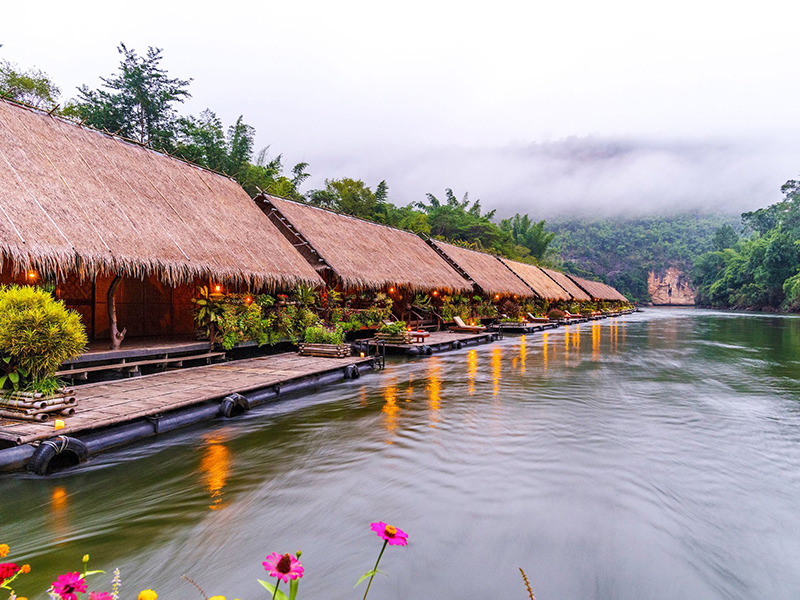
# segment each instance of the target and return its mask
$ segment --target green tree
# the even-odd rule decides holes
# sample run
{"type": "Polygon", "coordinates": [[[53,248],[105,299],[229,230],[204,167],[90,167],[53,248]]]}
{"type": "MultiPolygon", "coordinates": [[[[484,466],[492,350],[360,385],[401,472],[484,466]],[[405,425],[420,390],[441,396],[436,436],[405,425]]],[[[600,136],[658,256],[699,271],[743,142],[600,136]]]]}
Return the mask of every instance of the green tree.
{"type": "Polygon", "coordinates": [[[51,109],[57,105],[60,91],[45,72],[34,68],[25,70],[21,69],[17,64],[4,60],[0,60],[0,96],[40,108],[51,109]]]}
{"type": "Polygon", "coordinates": [[[136,51],[120,44],[117,51],[123,56],[118,72],[107,78],[101,78],[103,85],[101,89],[91,90],[85,84],[78,89],[79,99],[68,107],[68,113],[84,120],[88,125],[125,136],[157,149],[169,151],[173,149],[177,123],[176,105],[185,101],[190,95],[187,88],[192,79],[170,78],[160,65],[162,58],[162,49],[149,47],[145,56],[139,56],[136,51]]]}
{"type": "Polygon", "coordinates": [[[528,249],[532,258],[539,262],[543,261],[552,251],[551,245],[556,235],[555,232],[549,232],[545,230],[545,221],[533,222],[526,213],[526,215],[517,214],[511,219],[505,219],[500,223],[500,227],[503,231],[510,232],[515,242],[520,245],[528,249]]]}
{"type": "Polygon", "coordinates": [[[735,246],[738,241],[738,235],[730,224],[725,224],[717,229],[714,235],[713,242],[714,249],[717,251],[721,251],[735,246]]]}

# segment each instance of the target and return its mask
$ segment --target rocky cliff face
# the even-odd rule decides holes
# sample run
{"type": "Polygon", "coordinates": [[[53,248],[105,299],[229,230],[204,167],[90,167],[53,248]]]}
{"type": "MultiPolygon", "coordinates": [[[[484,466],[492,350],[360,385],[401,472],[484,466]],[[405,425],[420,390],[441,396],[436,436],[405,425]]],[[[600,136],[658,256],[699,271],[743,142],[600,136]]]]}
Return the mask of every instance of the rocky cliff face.
{"type": "Polygon", "coordinates": [[[687,277],[678,269],[674,267],[670,267],[665,272],[661,273],[650,272],[648,278],[648,291],[651,296],[653,305],[668,305],[691,306],[695,304],[695,295],[694,291],[691,287],[687,277]]]}

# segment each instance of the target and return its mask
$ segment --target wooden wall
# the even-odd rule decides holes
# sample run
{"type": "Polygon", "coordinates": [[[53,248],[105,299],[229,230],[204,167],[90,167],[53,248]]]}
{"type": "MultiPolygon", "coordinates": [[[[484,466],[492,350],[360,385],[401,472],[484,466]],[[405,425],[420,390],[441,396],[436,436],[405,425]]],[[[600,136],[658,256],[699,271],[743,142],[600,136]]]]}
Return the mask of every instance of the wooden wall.
{"type": "MultiPolygon", "coordinates": [[[[118,288],[116,296],[117,321],[120,329],[127,328],[126,338],[180,335],[192,335],[195,330],[193,315],[194,305],[191,301],[196,294],[196,288],[209,282],[198,281],[191,285],[183,285],[173,288],[166,285],[154,276],[145,279],[125,278],[118,288]]],[[[81,281],[76,275],[69,275],[65,280],[56,283],[55,296],[64,301],[66,306],[80,313],[90,340],[101,340],[110,339],[107,300],[107,291],[113,276],[99,276],[94,280],[81,281]]],[[[32,278],[27,273],[13,274],[10,266],[7,262],[0,273],[0,284],[43,284],[36,273],[32,278]]]]}

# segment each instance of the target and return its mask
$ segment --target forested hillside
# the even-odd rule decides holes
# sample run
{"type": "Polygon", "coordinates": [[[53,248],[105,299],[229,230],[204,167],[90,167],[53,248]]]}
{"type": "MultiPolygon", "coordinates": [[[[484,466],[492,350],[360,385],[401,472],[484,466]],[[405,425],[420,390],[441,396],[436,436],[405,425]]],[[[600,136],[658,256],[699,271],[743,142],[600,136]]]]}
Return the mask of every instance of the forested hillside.
{"type": "Polygon", "coordinates": [[[553,245],[563,261],[563,267],[569,271],[602,279],[629,297],[640,302],[648,301],[647,276],[650,270],[659,271],[673,265],[689,273],[695,260],[714,248],[715,233],[723,226],[738,226],[739,216],[728,216],[693,214],[682,214],[671,216],[658,216],[630,219],[558,219],[548,223],[548,229],[556,234],[553,245]]]}
{"type": "Polygon", "coordinates": [[[800,181],[790,180],[780,188],[785,198],[771,206],[743,214],[741,220],[743,227],[741,238],[732,231],[720,232],[719,241],[715,249],[699,258],[693,270],[693,278],[697,291],[697,304],[723,308],[800,311],[800,181]]]}

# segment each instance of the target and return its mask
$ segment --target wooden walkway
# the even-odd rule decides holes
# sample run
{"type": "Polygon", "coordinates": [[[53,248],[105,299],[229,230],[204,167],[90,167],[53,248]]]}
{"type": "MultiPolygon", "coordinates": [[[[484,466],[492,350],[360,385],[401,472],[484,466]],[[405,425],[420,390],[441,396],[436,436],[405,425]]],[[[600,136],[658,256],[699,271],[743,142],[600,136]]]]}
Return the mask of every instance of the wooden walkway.
{"type": "Polygon", "coordinates": [[[342,359],[302,357],[295,353],[285,353],[256,358],[178,370],[113,381],[88,384],[73,388],[78,401],[76,415],[64,419],[66,427],[55,432],[53,422],[41,423],[0,420],[0,443],[23,444],[60,435],[70,435],[128,422],[138,418],[151,416],[215,399],[221,399],[233,393],[242,394],[288,381],[342,369],[351,364],[370,364],[372,359],[352,357],[342,359]]]}
{"type": "MultiPolygon", "coordinates": [[[[385,343],[386,354],[405,354],[414,355],[423,354],[422,348],[426,346],[433,352],[455,350],[467,345],[493,342],[499,334],[487,331],[479,333],[471,333],[444,331],[432,332],[422,341],[416,341],[408,344],[392,343],[385,343]]],[[[376,339],[354,341],[353,347],[358,351],[363,345],[364,351],[368,354],[375,351],[376,345],[376,339]]]]}

